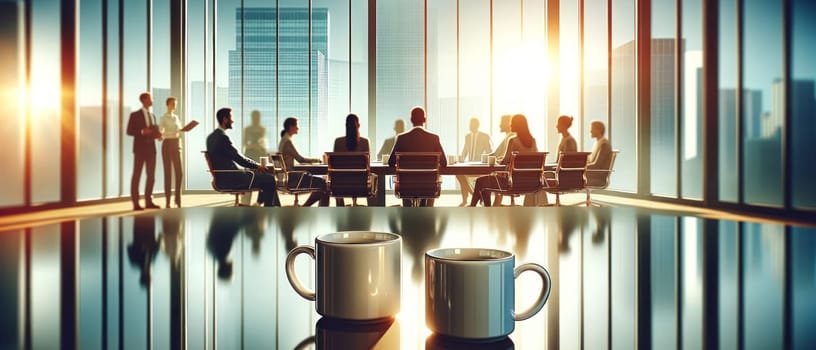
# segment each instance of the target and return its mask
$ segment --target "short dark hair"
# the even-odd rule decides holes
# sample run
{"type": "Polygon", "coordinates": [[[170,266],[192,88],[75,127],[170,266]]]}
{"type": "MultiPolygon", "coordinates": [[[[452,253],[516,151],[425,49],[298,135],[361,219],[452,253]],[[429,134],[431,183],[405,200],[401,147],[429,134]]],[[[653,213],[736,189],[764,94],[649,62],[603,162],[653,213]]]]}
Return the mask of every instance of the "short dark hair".
{"type": "Polygon", "coordinates": [[[177,101],[176,97],[171,96],[166,98],[165,105],[169,105],[171,101],[177,101]]]}
{"type": "Polygon", "coordinates": [[[232,109],[228,107],[224,107],[224,108],[219,109],[216,114],[217,121],[220,125],[222,123],[224,119],[228,118],[231,114],[232,109]]]}
{"type": "Polygon", "coordinates": [[[148,92],[141,92],[139,96],[139,101],[143,103],[146,98],[151,96],[152,95],[148,92]]]}
{"type": "Polygon", "coordinates": [[[426,121],[426,114],[424,108],[420,106],[416,106],[411,109],[410,115],[411,117],[411,121],[414,126],[418,126],[424,124],[426,121]]]}

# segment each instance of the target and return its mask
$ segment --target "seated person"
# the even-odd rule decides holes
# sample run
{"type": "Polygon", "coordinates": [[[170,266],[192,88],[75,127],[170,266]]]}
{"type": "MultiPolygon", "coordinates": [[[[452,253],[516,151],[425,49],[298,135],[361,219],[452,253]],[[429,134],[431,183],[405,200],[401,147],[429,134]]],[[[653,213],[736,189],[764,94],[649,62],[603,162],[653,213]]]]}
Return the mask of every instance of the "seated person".
{"type": "Polygon", "coordinates": [[[385,139],[382,145],[378,154],[377,153],[378,160],[384,154],[390,154],[392,151],[396,140],[396,136],[404,132],[405,126],[405,121],[402,119],[397,119],[394,123],[395,136],[385,139]]]}
{"type": "MultiPolygon", "coordinates": [[[[470,119],[469,127],[471,131],[465,137],[465,142],[461,154],[462,161],[479,161],[482,154],[487,154],[492,151],[492,147],[490,137],[488,134],[479,131],[480,120],[474,117],[470,119]]],[[[462,201],[459,206],[462,207],[466,205],[468,196],[473,192],[471,182],[474,176],[457,175],[456,178],[460,186],[461,191],[462,201]]]]}
{"type": "Polygon", "coordinates": [[[236,163],[242,167],[254,170],[254,179],[249,171],[239,172],[213,173],[217,187],[232,189],[257,188],[261,189],[257,201],[265,206],[281,206],[277,194],[275,177],[271,174],[267,174],[268,168],[240,154],[233,145],[226,131],[232,128],[233,122],[231,108],[223,108],[217,111],[216,116],[219,126],[206,139],[208,156],[213,170],[239,170],[236,163]]]}
{"type": "MultiPolygon", "coordinates": [[[[358,116],[355,114],[349,114],[346,118],[346,136],[336,138],[334,143],[333,152],[370,152],[370,148],[368,139],[360,136],[359,131],[360,124],[358,116]]],[[[372,185],[376,188],[377,174],[371,174],[370,180],[372,185]]],[[[345,205],[343,198],[336,198],[336,205],[340,207],[345,205]]],[[[368,206],[373,206],[373,198],[368,197],[368,206]]],[[[356,198],[353,198],[354,203],[356,206],[356,198]]]]}
{"type": "Polygon", "coordinates": [[[605,131],[605,125],[600,121],[592,121],[590,125],[590,136],[596,139],[591,153],[588,158],[587,167],[588,170],[586,174],[587,184],[590,185],[601,186],[606,182],[606,172],[594,172],[590,170],[610,170],[612,154],[612,148],[610,142],[604,137],[605,131]]]}
{"type": "MultiPolygon", "coordinates": [[[[513,152],[538,152],[536,141],[530,133],[527,121],[525,116],[521,114],[515,114],[511,120],[511,131],[517,134],[510,139],[505,153],[500,164],[509,164],[513,152]]],[[[485,189],[508,188],[508,177],[499,175],[487,175],[477,178],[470,206],[475,206],[481,200],[486,207],[491,206],[490,193],[485,191],[485,189]]]]}
{"type": "MultiPolygon", "coordinates": [[[[290,171],[294,169],[294,159],[301,163],[320,163],[320,159],[314,158],[307,158],[300,155],[292,140],[293,136],[298,133],[299,130],[297,117],[290,117],[285,119],[281,133],[281,139],[278,146],[279,151],[283,157],[286,169],[290,171]]],[[[287,184],[289,188],[313,188],[318,190],[311,192],[309,197],[303,205],[308,207],[319,201],[319,205],[324,207],[329,205],[329,197],[327,192],[325,179],[307,173],[303,173],[298,176],[290,176],[287,184]]]]}
{"type": "MultiPolygon", "coordinates": [[[[428,131],[424,128],[426,121],[426,113],[423,107],[416,106],[411,109],[411,121],[414,128],[397,136],[395,144],[389,157],[389,166],[393,168],[396,164],[396,153],[401,152],[436,152],[440,154],[440,167],[447,166],[447,160],[438,135],[428,131]]],[[[426,199],[421,201],[420,206],[424,206],[433,207],[434,199],[426,199]]],[[[410,199],[403,199],[403,206],[410,206],[410,199]]]]}

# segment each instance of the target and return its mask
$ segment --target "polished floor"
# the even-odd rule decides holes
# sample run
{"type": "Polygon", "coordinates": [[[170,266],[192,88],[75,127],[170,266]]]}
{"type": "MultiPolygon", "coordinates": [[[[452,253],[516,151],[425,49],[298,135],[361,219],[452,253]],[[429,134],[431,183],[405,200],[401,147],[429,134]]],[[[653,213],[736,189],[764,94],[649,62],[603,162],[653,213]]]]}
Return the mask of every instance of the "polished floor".
{"type": "MultiPolygon", "coordinates": [[[[0,348],[79,348],[166,349],[349,349],[360,348],[407,349],[485,348],[516,349],[698,348],[713,346],[724,348],[771,349],[816,347],[816,254],[816,228],[770,223],[710,219],[682,212],[624,208],[331,208],[254,208],[198,207],[84,216],[80,220],[45,221],[0,232],[0,252],[2,272],[0,348]],[[487,344],[461,344],[436,337],[425,328],[423,253],[436,247],[492,247],[516,253],[517,264],[535,261],[548,269],[553,279],[552,294],[544,309],[531,319],[518,322],[510,338],[487,344]],[[403,238],[401,312],[390,322],[360,325],[319,318],[312,303],[298,296],[288,283],[283,267],[287,252],[298,245],[311,244],[319,234],[348,230],[372,230],[399,233],[403,238]]],[[[518,277],[515,304],[521,309],[532,303],[540,284],[534,275],[518,277]]],[[[300,256],[296,267],[301,276],[314,276],[314,262],[300,256]]]]}

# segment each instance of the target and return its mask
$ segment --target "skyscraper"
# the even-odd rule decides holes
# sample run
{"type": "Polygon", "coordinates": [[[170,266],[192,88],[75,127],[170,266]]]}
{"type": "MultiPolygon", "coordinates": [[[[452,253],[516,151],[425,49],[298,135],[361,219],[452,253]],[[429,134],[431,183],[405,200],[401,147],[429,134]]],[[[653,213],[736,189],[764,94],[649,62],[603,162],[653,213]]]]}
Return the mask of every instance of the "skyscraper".
{"type": "MultiPolygon", "coordinates": [[[[329,16],[327,8],[311,8],[311,50],[310,54],[309,8],[236,8],[236,48],[229,51],[229,100],[237,120],[245,120],[248,125],[251,111],[256,110],[261,111],[261,121],[267,130],[270,149],[275,149],[279,138],[279,131],[285,118],[293,116],[298,117],[301,138],[296,140],[303,153],[310,154],[319,151],[318,143],[321,137],[318,125],[327,120],[327,106],[320,106],[328,103],[328,26],[329,16]],[[278,26],[274,25],[279,16],[278,26]]],[[[236,140],[242,140],[242,136],[235,134],[236,140]]]]}

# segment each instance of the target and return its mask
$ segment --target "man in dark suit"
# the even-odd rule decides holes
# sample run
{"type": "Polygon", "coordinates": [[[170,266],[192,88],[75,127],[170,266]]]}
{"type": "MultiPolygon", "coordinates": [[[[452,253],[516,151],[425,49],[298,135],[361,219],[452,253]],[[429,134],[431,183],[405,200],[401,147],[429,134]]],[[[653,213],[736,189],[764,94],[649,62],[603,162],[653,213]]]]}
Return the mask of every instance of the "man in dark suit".
{"type": "MultiPolygon", "coordinates": [[[[389,166],[393,168],[396,164],[396,152],[436,152],[440,153],[440,167],[447,166],[447,160],[438,135],[429,131],[425,130],[424,126],[426,122],[426,114],[424,108],[417,106],[412,108],[411,113],[411,120],[413,127],[412,129],[396,136],[396,140],[392,151],[389,157],[389,166]]],[[[422,201],[421,206],[433,206],[433,199],[422,201]]],[[[411,201],[404,199],[403,206],[409,206],[411,201]]]]}
{"type": "Polygon", "coordinates": [[[127,127],[127,134],[134,137],[133,143],[134,163],[133,171],[131,181],[131,197],[134,210],[140,210],[144,209],[139,205],[139,192],[138,190],[142,168],[145,167],[146,173],[145,196],[145,208],[158,208],[160,207],[152,202],[152,193],[155,179],[156,153],[155,140],[161,136],[156,121],[155,117],[150,110],[153,102],[152,97],[149,92],[142,92],[139,97],[142,104],[142,108],[131,113],[127,127]]]}
{"type": "Polygon", "coordinates": [[[240,170],[236,164],[249,169],[255,169],[253,179],[252,171],[220,173],[214,173],[215,182],[219,187],[235,189],[244,188],[261,188],[257,201],[267,206],[280,206],[280,202],[277,194],[275,177],[267,173],[268,169],[265,165],[261,165],[239,153],[226,134],[226,130],[231,129],[233,124],[231,108],[223,108],[217,111],[216,116],[219,126],[206,139],[208,156],[213,170],[240,170]]]}

